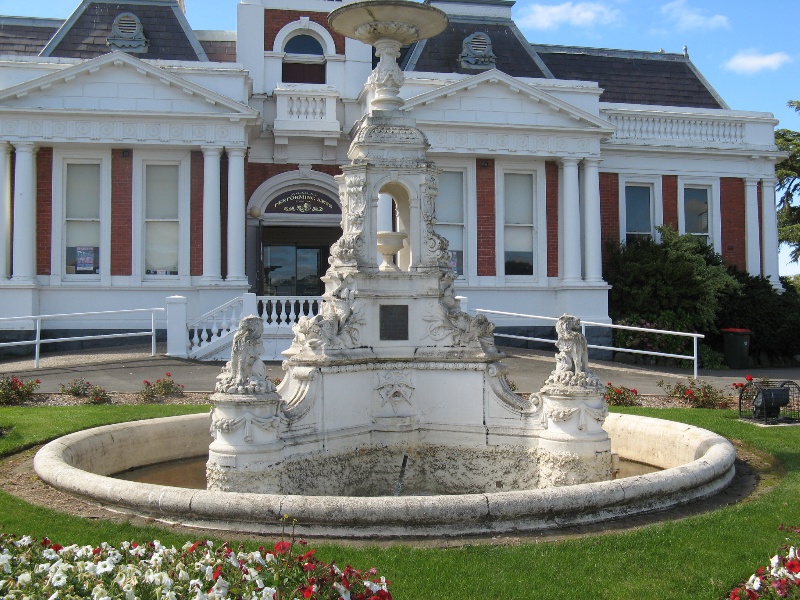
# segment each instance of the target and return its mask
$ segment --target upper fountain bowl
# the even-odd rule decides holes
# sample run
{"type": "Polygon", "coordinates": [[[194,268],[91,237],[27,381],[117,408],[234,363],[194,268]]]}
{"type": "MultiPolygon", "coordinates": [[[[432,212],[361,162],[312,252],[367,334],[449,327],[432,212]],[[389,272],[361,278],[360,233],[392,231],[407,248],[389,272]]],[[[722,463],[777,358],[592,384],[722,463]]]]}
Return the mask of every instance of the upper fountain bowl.
{"type": "Polygon", "coordinates": [[[435,36],[442,32],[448,24],[447,15],[442,11],[434,7],[405,0],[363,0],[363,1],[343,6],[331,12],[328,17],[329,24],[337,33],[373,45],[380,39],[393,39],[404,45],[435,36]]]}

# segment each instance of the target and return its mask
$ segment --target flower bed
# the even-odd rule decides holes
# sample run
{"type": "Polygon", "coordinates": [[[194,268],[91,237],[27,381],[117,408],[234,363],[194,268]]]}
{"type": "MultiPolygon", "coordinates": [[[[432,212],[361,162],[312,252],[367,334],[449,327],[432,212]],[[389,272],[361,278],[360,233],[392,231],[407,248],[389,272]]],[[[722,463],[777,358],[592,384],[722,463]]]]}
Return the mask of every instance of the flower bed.
{"type": "Polygon", "coordinates": [[[147,543],[123,542],[118,548],[104,542],[96,547],[71,545],[65,547],[46,539],[39,541],[27,536],[20,538],[2,534],[0,538],[0,597],[15,599],[67,599],[90,598],[97,600],[125,599],[134,600],[167,599],[218,600],[227,599],[260,600],[320,599],[331,600],[392,600],[384,577],[377,578],[375,568],[362,572],[347,566],[343,569],[314,559],[315,550],[306,548],[306,542],[281,540],[268,550],[263,547],[247,552],[241,545],[236,551],[226,543],[216,549],[211,541],[187,542],[179,549],[164,546],[157,540],[147,543]]]}

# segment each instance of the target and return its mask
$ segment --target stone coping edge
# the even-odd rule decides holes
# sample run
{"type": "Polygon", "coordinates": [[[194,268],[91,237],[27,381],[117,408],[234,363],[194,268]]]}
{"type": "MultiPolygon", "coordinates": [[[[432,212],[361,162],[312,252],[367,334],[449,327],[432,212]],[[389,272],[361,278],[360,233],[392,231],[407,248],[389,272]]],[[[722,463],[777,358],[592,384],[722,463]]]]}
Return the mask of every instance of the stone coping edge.
{"type": "Polygon", "coordinates": [[[154,518],[166,523],[248,533],[272,534],[280,531],[283,514],[297,520],[297,533],[302,536],[333,536],[346,538],[431,537],[544,530],[593,523],[666,509],[716,494],[729,485],[735,475],[735,449],[725,438],[701,428],[659,419],[612,413],[604,425],[614,444],[629,449],[622,457],[668,468],[658,472],[617,480],[557,488],[448,496],[350,497],[282,495],[206,491],[124,481],[79,468],[76,464],[114,461],[114,452],[125,454],[127,462],[134,453],[142,466],[167,459],[147,460],[144,453],[131,451],[137,445],[171,453],[172,458],[202,455],[208,436],[209,416],[205,414],[156,419],[104,426],[70,434],[47,444],[35,455],[34,468],[39,477],[53,487],[123,512],[154,518]],[[644,432],[651,446],[679,449],[695,458],[677,466],[657,463],[633,452],[644,432]]]}

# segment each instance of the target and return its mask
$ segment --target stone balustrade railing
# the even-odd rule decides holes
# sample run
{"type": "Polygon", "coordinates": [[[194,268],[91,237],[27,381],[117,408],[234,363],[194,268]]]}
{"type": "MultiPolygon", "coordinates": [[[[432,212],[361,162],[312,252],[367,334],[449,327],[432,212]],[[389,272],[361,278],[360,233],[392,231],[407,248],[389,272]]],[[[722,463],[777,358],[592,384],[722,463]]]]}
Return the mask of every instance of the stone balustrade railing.
{"type": "Polygon", "coordinates": [[[333,132],[338,133],[341,128],[336,112],[336,105],[339,95],[338,91],[331,86],[295,84],[282,84],[283,87],[274,89],[274,95],[276,102],[276,117],[273,128],[277,135],[283,132],[289,135],[296,134],[329,133],[333,132]]]}
{"type": "Polygon", "coordinates": [[[723,144],[741,146],[746,144],[745,123],[708,116],[637,114],[626,114],[608,111],[603,114],[617,129],[611,141],[651,140],[666,142],[723,144]]]}

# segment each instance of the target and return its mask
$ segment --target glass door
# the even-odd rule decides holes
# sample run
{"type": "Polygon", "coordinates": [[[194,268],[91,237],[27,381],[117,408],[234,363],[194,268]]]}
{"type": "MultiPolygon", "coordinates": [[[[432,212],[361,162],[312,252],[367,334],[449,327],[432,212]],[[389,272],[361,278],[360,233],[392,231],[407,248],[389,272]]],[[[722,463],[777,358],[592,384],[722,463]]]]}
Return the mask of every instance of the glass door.
{"type": "Polygon", "coordinates": [[[320,279],[327,265],[328,249],[316,247],[301,247],[294,245],[286,245],[270,244],[263,247],[264,282],[264,294],[282,296],[321,296],[323,292],[323,285],[320,279]]]}

